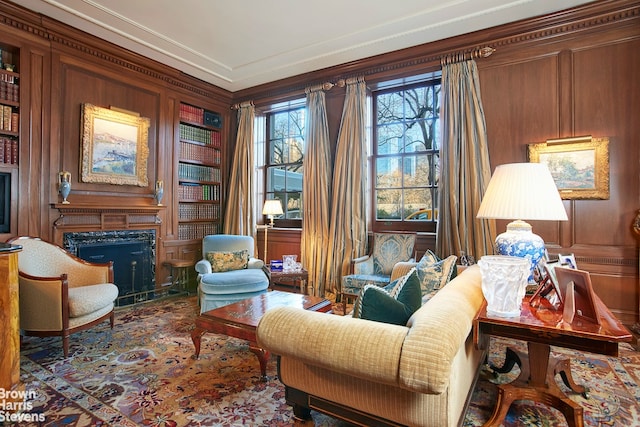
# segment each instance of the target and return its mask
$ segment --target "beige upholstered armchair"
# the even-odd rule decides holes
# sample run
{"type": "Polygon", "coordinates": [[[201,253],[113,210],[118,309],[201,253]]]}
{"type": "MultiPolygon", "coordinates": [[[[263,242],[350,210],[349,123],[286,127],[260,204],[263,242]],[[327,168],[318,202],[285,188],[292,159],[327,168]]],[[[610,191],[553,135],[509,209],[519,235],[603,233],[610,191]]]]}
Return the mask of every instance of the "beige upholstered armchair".
{"type": "Polygon", "coordinates": [[[21,334],[29,336],[62,336],[64,357],[69,355],[69,336],[73,333],[87,329],[109,318],[111,329],[114,324],[114,303],[118,295],[118,289],[113,283],[113,269],[112,262],[102,264],[92,263],[80,259],[58,246],[34,237],[19,237],[9,241],[23,247],[18,256],[19,278],[19,302],[21,334]]]}

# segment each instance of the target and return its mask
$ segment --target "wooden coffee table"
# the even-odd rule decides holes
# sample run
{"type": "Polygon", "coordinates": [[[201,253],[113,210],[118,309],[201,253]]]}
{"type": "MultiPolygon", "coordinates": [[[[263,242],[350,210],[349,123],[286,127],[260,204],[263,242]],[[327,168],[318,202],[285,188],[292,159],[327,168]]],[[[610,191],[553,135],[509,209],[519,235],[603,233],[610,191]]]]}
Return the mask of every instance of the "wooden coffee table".
{"type": "Polygon", "coordinates": [[[583,410],[581,406],[570,399],[564,394],[555,382],[555,375],[559,373],[565,385],[573,391],[588,396],[588,389],[575,383],[571,375],[570,360],[550,357],[550,345],[618,357],[618,347],[620,342],[628,342],[632,340],[632,335],[608,309],[604,303],[595,295],[596,309],[601,321],[601,325],[577,318],[569,325],[562,320],[562,312],[538,304],[530,305],[530,297],[526,297],[522,305],[520,317],[505,317],[489,316],[486,311],[486,302],[477,315],[474,324],[473,332],[475,345],[482,350],[488,348],[489,336],[497,336],[527,341],[528,354],[508,348],[504,365],[493,370],[502,373],[509,372],[516,363],[520,366],[521,372],[517,379],[509,384],[498,385],[498,397],[494,412],[484,426],[499,426],[506,415],[512,402],[523,399],[541,402],[559,409],[565,416],[568,426],[583,427],[583,410]]]}
{"type": "Polygon", "coordinates": [[[244,300],[208,311],[201,314],[197,317],[195,322],[196,328],[190,333],[195,347],[194,360],[199,357],[201,345],[201,337],[207,332],[217,333],[249,341],[249,348],[259,359],[262,380],[266,380],[266,366],[269,355],[268,351],[257,346],[256,329],[259,322],[265,312],[271,309],[284,306],[295,307],[318,312],[330,312],[332,308],[330,301],[322,298],[279,291],[270,291],[255,297],[244,300]]]}

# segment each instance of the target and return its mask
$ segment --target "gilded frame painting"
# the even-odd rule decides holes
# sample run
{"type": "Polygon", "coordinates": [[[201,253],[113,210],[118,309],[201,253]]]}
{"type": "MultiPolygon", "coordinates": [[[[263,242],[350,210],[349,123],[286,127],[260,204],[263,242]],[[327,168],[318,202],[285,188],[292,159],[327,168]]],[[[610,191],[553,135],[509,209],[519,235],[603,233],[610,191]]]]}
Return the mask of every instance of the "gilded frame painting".
{"type": "Polygon", "coordinates": [[[549,168],[560,193],[562,199],[609,199],[609,163],[608,138],[579,137],[573,138],[550,140],[544,143],[528,144],[529,162],[535,162],[546,163],[549,168]]]}
{"type": "Polygon", "coordinates": [[[82,151],[81,178],[84,183],[99,183],[119,185],[128,185],[144,187],[148,186],[147,167],[147,161],[149,153],[148,142],[149,119],[131,113],[100,107],[88,103],[83,105],[82,112],[82,151]]]}

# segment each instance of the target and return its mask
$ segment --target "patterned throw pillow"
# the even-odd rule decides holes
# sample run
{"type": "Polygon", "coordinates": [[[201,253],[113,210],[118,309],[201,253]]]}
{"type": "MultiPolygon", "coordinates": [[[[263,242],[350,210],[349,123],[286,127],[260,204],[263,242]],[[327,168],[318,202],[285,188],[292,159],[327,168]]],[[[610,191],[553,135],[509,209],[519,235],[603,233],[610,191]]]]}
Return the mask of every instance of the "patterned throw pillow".
{"type": "Polygon", "coordinates": [[[222,272],[234,270],[246,269],[248,264],[249,254],[247,250],[241,250],[239,251],[233,251],[229,252],[219,251],[215,251],[207,252],[206,256],[212,267],[212,272],[222,272]]]}
{"type": "Polygon", "coordinates": [[[457,256],[452,255],[442,260],[435,255],[432,251],[428,250],[419,262],[416,267],[417,274],[421,285],[422,296],[432,295],[436,291],[440,289],[448,283],[455,276],[457,256]]]}
{"type": "Polygon", "coordinates": [[[421,305],[421,295],[420,284],[414,268],[408,274],[390,284],[384,288],[374,285],[366,285],[356,302],[353,316],[359,318],[393,324],[405,325],[411,316],[421,305]]]}

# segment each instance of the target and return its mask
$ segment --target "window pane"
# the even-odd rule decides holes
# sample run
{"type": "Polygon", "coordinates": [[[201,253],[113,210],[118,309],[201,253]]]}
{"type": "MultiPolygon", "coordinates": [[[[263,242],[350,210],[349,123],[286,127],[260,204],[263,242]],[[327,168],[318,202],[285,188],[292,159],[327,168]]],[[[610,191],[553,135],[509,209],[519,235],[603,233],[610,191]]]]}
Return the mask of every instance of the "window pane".
{"type": "Polygon", "coordinates": [[[432,216],[432,208],[431,193],[430,189],[416,189],[412,190],[405,190],[404,195],[404,218],[408,220],[431,220],[432,216]]]}
{"type": "Polygon", "coordinates": [[[286,150],[287,154],[286,158],[288,163],[298,162],[302,162],[303,158],[304,150],[304,140],[300,136],[296,138],[290,138],[286,140],[286,150]]]}
{"type": "Polygon", "coordinates": [[[378,190],[376,193],[377,204],[376,219],[401,219],[401,210],[402,194],[401,190],[378,190]]]}
{"type": "Polygon", "coordinates": [[[267,193],[280,192],[285,191],[285,169],[282,167],[269,167],[267,170],[267,193]]]}
{"type": "Polygon", "coordinates": [[[401,168],[401,157],[385,157],[376,159],[376,187],[381,188],[396,188],[401,187],[402,183],[401,168]]]}
{"type": "Polygon", "coordinates": [[[429,160],[427,155],[422,155],[418,156],[408,156],[404,158],[404,166],[403,170],[404,174],[404,181],[403,185],[405,188],[410,187],[425,187],[429,185],[429,172],[430,174],[429,160]]]}
{"type": "Polygon", "coordinates": [[[283,140],[279,139],[275,139],[270,142],[270,157],[269,162],[272,164],[281,164],[285,162],[284,153],[285,148],[283,140]]]}
{"type": "Polygon", "coordinates": [[[286,210],[285,217],[288,219],[302,219],[302,192],[295,192],[293,193],[287,193],[287,201],[286,206],[286,210]]]}
{"type": "Polygon", "coordinates": [[[271,115],[270,126],[270,139],[280,138],[279,139],[285,138],[288,134],[288,115],[281,113],[276,113],[271,115]]]}
{"type": "Polygon", "coordinates": [[[403,133],[404,129],[402,124],[397,124],[399,123],[378,127],[377,136],[377,154],[393,154],[402,152],[403,148],[403,133]]]}
{"type": "Polygon", "coordinates": [[[289,166],[286,171],[286,191],[289,192],[295,191],[296,192],[301,192],[303,185],[303,164],[296,164],[298,165],[289,166]]]}
{"type": "Polygon", "coordinates": [[[403,110],[403,105],[402,92],[394,92],[392,93],[382,94],[377,97],[377,102],[376,106],[377,110],[377,124],[385,124],[394,123],[400,120],[404,117],[403,110]]]}
{"type": "Polygon", "coordinates": [[[430,135],[429,129],[427,128],[428,124],[423,120],[419,120],[407,123],[407,129],[405,133],[405,140],[406,152],[410,152],[425,151],[426,149],[430,149],[424,141],[429,141],[430,135]]]}

